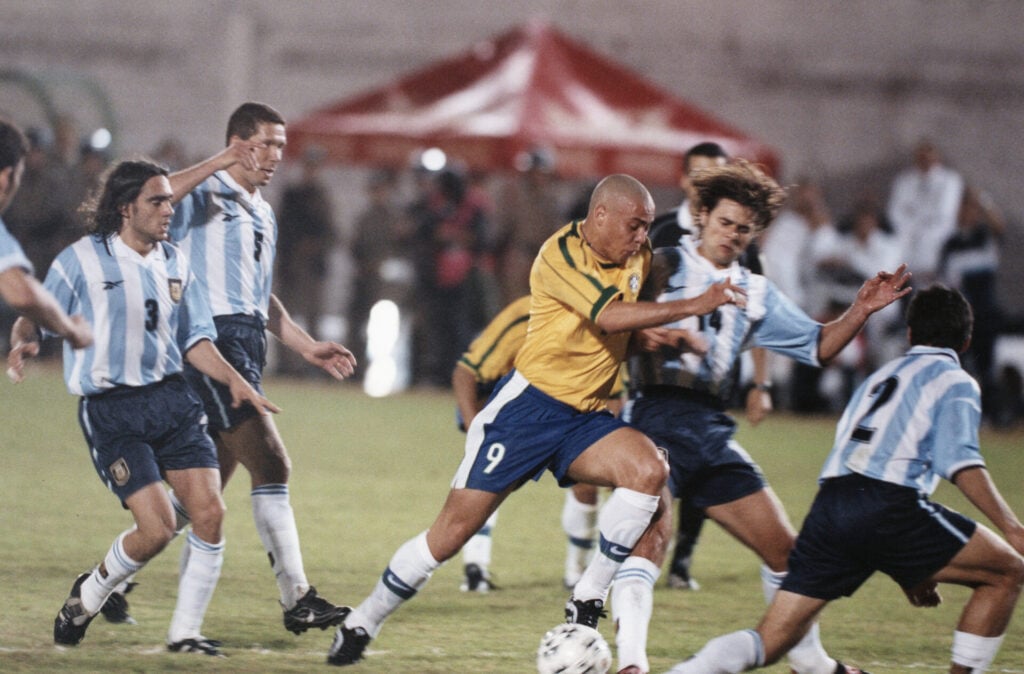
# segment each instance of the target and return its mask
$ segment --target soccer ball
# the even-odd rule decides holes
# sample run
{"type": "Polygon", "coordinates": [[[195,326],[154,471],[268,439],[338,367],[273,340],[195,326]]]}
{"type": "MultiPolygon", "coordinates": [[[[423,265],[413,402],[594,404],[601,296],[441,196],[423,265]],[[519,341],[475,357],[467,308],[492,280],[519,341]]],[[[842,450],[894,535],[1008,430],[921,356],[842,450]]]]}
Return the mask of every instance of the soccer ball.
{"type": "Polygon", "coordinates": [[[563,623],[548,631],[541,640],[536,661],[539,674],[606,674],[612,666],[612,656],[608,644],[597,630],[583,625],[567,623],[563,623]]]}

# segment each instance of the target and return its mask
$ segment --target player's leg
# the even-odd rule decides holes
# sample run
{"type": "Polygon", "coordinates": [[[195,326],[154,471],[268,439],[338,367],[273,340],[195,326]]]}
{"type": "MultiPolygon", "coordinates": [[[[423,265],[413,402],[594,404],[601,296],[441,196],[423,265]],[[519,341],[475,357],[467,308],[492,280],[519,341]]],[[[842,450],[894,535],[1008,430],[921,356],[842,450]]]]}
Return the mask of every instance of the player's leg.
{"type": "Polygon", "coordinates": [[[691,574],[692,556],[706,517],[703,509],[696,506],[687,498],[680,498],[678,506],[677,529],[672,557],[669,567],[668,585],[673,588],[699,590],[699,584],[691,574]]]}
{"type": "MultiPolygon", "coordinates": [[[[781,503],[770,487],[766,487],[753,493],[730,502],[712,506],[707,509],[707,515],[762,558],[764,564],[761,575],[763,590],[766,602],[770,603],[786,576],[788,555],[792,549],[796,534],[781,503]]],[[[814,624],[807,631],[803,639],[790,650],[789,657],[791,666],[799,674],[831,674],[836,668],[836,661],[829,656],[821,645],[818,625],[814,624]]]]}
{"type": "Polygon", "coordinates": [[[459,590],[466,592],[488,593],[494,586],[492,582],[489,568],[491,563],[493,542],[493,530],[499,517],[497,509],[487,520],[481,528],[467,541],[462,550],[462,556],[464,567],[464,577],[459,590]]]}
{"type": "Polygon", "coordinates": [[[614,487],[613,492],[601,509],[598,519],[599,549],[577,583],[567,609],[567,620],[594,627],[603,613],[603,605],[614,576],[648,526],[657,508],[668,474],[668,465],[652,441],[640,432],[628,427],[619,427],[590,445],[569,465],[568,476],[575,481],[614,487]]]}
{"type": "Polygon", "coordinates": [[[653,592],[672,536],[671,495],[667,487],[663,491],[659,507],[650,524],[616,574],[611,590],[611,606],[614,623],[620,672],[648,672],[650,668],[646,650],[648,628],[653,609],[653,592]]]}
{"type": "Polygon", "coordinates": [[[563,584],[566,589],[572,589],[593,556],[596,530],[598,507],[598,488],[592,485],[577,483],[567,490],[561,517],[562,527],[567,539],[567,546],[563,584]]]}
{"type": "Polygon", "coordinates": [[[756,630],[743,630],[720,636],[709,641],[694,656],[672,668],[668,674],[733,674],[769,665],[776,662],[801,639],[827,602],[791,592],[781,591],[773,599],[756,630]]]}
{"type": "Polygon", "coordinates": [[[974,589],[961,614],[953,638],[951,673],[960,674],[987,670],[997,653],[1024,584],[1024,561],[1004,540],[979,523],[974,532],[959,553],[933,577],[934,581],[964,585],[974,589]]]}
{"type": "Polygon", "coordinates": [[[202,636],[201,631],[204,616],[217,584],[223,562],[224,543],[222,529],[225,507],[221,495],[220,473],[216,468],[191,468],[179,470],[167,470],[166,477],[183,508],[192,515],[192,528],[184,544],[190,551],[180,572],[177,600],[167,638],[168,648],[174,651],[194,651],[218,656],[218,644],[202,636]]]}
{"type": "Polygon", "coordinates": [[[370,595],[351,611],[337,630],[328,653],[328,664],[340,666],[352,664],[360,660],[369,641],[378,635],[385,620],[405,602],[413,598],[440,565],[455,555],[497,508],[508,493],[497,494],[476,489],[453,488],[434,522],[428,530],[407,541],[395,552],[370,595]]]}
{"type": "Polygon", "coordinates": [[[304,567],[295,517],[290,501],[288,482],[291,466],[286,449],[274,422],[270,417],[257,415],[242,420],[229,429],[221,430],[217,437],[218,455],[236,459],[249,471],[251,482],[251,505],[257,532],[267,554],[278,585],[286,629],[298,634],[312,627],[324,628],[340,623],[347,611],[319,597],[308,581],[304,567]]]}
{"type": "Polygon", "coordinates": [[[55,620],[54,629],[54,642],[65,645],[75,645],[81,641],[90,622],[97,615],[111,593],[126,579],[136,573],[173,538],[173,512],[163,486],[158,482],[152,482],[131,493],[124,500],[135,520],[135,526],[119,535],[114,541],[101,563],[90,572],[80,575],[73,585],[69,595],[55,620]]]}

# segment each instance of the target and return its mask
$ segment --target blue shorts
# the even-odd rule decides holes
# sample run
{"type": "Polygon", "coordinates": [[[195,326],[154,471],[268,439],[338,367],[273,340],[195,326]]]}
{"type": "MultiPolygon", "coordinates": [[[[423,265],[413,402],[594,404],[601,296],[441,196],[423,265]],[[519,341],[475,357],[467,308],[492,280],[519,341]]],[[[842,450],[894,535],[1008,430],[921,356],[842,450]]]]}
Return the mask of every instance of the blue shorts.
{"type": "Polygon", "coordinates": [[[759,467],[745,450],[733,439],[737,423],[708,396],[679,388],[677,393],[655,394],[647,393],[628,402],[624,416],[629,423],[649,437],[660,447],[667,451],[670,468],[669,487],[673,497],[687,499],[696,507],[702,509],[730,502],[765,489],[768,483],[759,467]]]}
{"type": "Polygon", "coordinates": [[[582,412],[549,396],[533,386],[514,369],[499,384],[488,403],[473,420],[467,434],[464,457],[452,482],[452,488],[471,488],[500,494],[510,487],[517,488],[530,479],[538,479],[549,469],[563,487],[574,483],[565,475],[571,463],[589,447],[602,438],[627,425],[606,411],[582,412]]]}
{"type": "Polygon", "coordinates": [[[876,570],[887,574],[903,588],[911,588],[928,579],[945,566],[965,545],[976,529],[976,523],[963,515],[931,501],[916,490],[855,474],[826,480],[822,485],[805,520],[789,559],[789,572],[781,587],[788,591],[828,601],[853,594],[876,570]]]}
{"type": "MultiPolygon", "coordinates": [[[[266,362],[267,339],[264,322],[258,317],[239,314],[235,315],[215,316],[214,323],[218,334],[215,345],[225,359],[262,395],[262,375],[266,362]]],[[[252,405],[244,404],[237,408],[231,407],[232,397],[229,388],[205,375],[194,367],[186,363],[184,370],[187,381],[200,397],[209,419],[209,431],[213,436],[259,414],[252,405]]]]}
{"type": "Polygon", "coordinates": [[[218,468],[216,446],[205,430],[206,421],[201,402],[181,376],[173,375],[157,383],[139,387],[120,387],[101,394],[82,398],[79,407],[79,420],[88,445],[96,471],[108,488],[124,502],[130,495],[149,484],[163,480],[166,471],[194,468],[218,468]]]}

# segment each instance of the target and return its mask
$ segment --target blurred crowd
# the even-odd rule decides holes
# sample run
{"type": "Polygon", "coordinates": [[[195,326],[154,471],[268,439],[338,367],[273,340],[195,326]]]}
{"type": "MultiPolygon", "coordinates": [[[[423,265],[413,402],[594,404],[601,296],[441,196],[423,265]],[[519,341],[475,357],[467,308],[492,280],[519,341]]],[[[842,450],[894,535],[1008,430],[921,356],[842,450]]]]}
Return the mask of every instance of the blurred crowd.
{"type": "MultiPolygon", "coordinates": [[[[521,154],[515,172],[490,177],[450,165],[432,171],[416,161],[405,171],[378,170],[366,179],[364,204],[351,224],[337,221],[330,189],[321,175],[325,157],[310,151],[297,162],[296,178],[282,190],[277,206],[279,237],[275,287],[297,321],[319,338],[344,340],[365,368],[367,353],[366,329],[372,309],[380,299],[395,302],[408,326],[410,384],[448,388],[452,365],[481,328],[505,305],[528,292],[530,267],[541,243],[562,223],[585,215],[590,184],[567,190],[554,171],[554,157],[542,149],[521,154]],[[328,301],[339,264],[351,266],[342,301],[328,301]]],[[[820,181],[810,175],[791,180],[786,208],[758,241],[764,273],[810,315],[826,322],[849,305],[861,284],[878,271],[908,262],[917,287],[937,280],[962,291],[975,308],[974,339],[963,364],[982,386],[985,413],[991,423],[1006,426],[1022,416],[1021,373],[1011,366],[997,367],[994,356],[997,339],[1021,322],[999,305],[997,275],[1006,222],[988,194],[945,163],[935,143],[925,140],[916,145],[906,168],[895,177],[886,196],[865,192],[846,213],[833,212],[820,181]]],[[[30,149],[20,190],[4,218],[41,277],[56,254],[84,232],[78,210],[110,159],[106,151],[81,142],[72,120],[66,117],[50,129],[29,129],[30,149]]],[[[865,374],[903,349],[905,328],[902,307],[890,306],[825,370],[796,365],[778,357],[772,361],[776,406],[802,413],[836,413],[865,374]]],[[[179,140],[165,139],[148,154],[174,171],[190,164],[179,140]]],[[[284,354],[274,368],[280,373],[295,374],[304,369],[284,354]]],[[[14,316],[0,306],[0,345],[5,341],[14,316]]],[[[659,213],[679,206],[679,201],[658,204],[659,213]]]]}

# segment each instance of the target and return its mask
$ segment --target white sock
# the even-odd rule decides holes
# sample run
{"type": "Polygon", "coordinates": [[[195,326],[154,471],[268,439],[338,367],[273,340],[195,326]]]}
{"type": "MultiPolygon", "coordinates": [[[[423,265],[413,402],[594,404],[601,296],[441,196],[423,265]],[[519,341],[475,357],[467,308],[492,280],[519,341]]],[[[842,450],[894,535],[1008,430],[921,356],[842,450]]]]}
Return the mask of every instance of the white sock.
{"type": "Polygon", "coordinates": [[[598,599],[604,600],[616,572],[628,556],[639,538],[647,527],[657,507],[659,496],[646,494],[625,488],[616,488],[601,510],[599,516],[600,554],[596,554],[575,586],[573,592],[574,598],[583,601],[598,599]]]}
{"type": "Polygon", "coordinates": [[[494,511],[480,530],[469,539],[462,550],[463,564],[476,564],[486,571],[489,567],[492,557],[492,531],[497,521],[498,511],[494,511]]]}
{"type": "Polygon", "coordinates": [[[698,653],[688,660],[675,665],[667,674],[736,674],[763,665],[764,659],[763,645],[759,634],[753,630],[744,630],[717,637],[708,642],[698,653]]]}
{"type": "Polygon", "coordinates": [[[102,564],[96,567],[80,588],[82,607],[91,615],[97,613],[110,594],[127,578],[139,571],[146,564],[132,559],[124,552],[123,539],[136,529],[134,527],[121,533],[115,540],[108,551],[102,564]]]}
{"type": "MultiPolygon", "coordinates": [[[[820,641],[820,630],[819,623],[815,622],[804,637],[788,652],[787,659],[792,669],[799,674],[833,674],[837,665],[837,661],[828,656],[820,641]]],[[[786,576],[788,572],[774,572],[765,565],[761,565],[761,572],[762,587],[766,603],[770,604],[775,594],[786,576]]]]}
{"type": "Polygon", "coordinates": [[[426,531],[405,543],[397,550],[372,592],[345,620],[345,625],[349,627],[361,626],[374,638],[378,634],[385,619],[407,600],[411,599],[426,582],[440,565],[431,554],[426,541],[426,531]]]}
{"type": "Polygon", "coordinates": [[[634,664],[645,672],[650,670],[646,649],[649,623],[652,615],[654,586],[660,574],[660,568],[648,559],[631,555],[622,565],[616,574],[611,590],[611,610],[616,629],[616,640],[619,670],[634,664]]]}
{"type": "Polygon", "coordinates": [[[567,538],[567,548],[563,581],[570,587],[575,585],[586,566],[592,559],[596,534],[597,504],[586,504],[579,501],[571,489],[566,490],[566,496],[561,516],[561,524],[567,538]]]}
{"type": "Polygon", "coordinates": [[[1006,634],[995,637],[984,637],[960,631],[954,631],[952,647],[952,660],[954,664],[971,668],[972,672],[986,672],[995,658],[1006,634]]]}
{"type": "Polygon", "coordinates": [[[178,596],[168,634],[168,644],[191,638],[201,637],[201,629],[206,610],[212,597],[221,572],[225,544],[223,540],[217,544],[208,543],[202,540],[193,532],[189,532],[185,543],[191,550],[187,566],[179,577],[178,596]]]}
{"type": "Polygon", "coordinates": [[[282,603],[285,609],[291,609],[308,590],[309,586],[304,570],[297,529],[293,511],[289,501],[288,485],[284,484],[269,484],[254,488],[251,493],[251,500],[254,518],[258,534],[269,557],[279,588],[282,603]]]}

